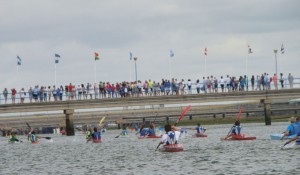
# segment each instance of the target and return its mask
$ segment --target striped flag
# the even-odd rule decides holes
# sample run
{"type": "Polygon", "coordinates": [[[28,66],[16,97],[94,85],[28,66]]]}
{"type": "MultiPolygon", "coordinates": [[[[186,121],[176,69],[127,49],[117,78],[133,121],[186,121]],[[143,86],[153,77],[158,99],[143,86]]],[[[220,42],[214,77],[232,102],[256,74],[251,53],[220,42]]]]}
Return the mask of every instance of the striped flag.
{"type": "Polygon", "coordinates": [[[207,46],[204,50],[204,54],[206,57],[208,53],[207,52],[207,46]]]}
{"type": "Polygon", "coordinates": [[[55,53],[55,64],[58,64],[59,62],[60,55],[55,53]]]}
{"type": "Polygon", "coordinates": [[[21,65],[22,64],[22,60],[18,55],[17,57],[17,65],[21,65]]]}
{"type": "Polygon", "coordinates": [[[282,43],[281,49],[281,53],[284,54],[285,52],[285,50],[283,45],[282,43]]]}
{"type": "Polygon", "coordinates": [[[95,61],[100,60],[99,55],[100,54],[96,52],[94,53],[95,55],[95,61]]]}
{"type": "Polygon", "coordinates": [[[130,52],[130,62],[132,60],[133,56],[132,52],[130,52]]]}
{"type": "Polygon", "coordinates": [[[250,45],[248,45],[248,54],[249,54],[253,53],[252,49],[250,45]]]}
{"type": "Polygon", "coordinates": [[[171,49],[170,52],[170,57],[174,57],[174,53],[171,49]]]}

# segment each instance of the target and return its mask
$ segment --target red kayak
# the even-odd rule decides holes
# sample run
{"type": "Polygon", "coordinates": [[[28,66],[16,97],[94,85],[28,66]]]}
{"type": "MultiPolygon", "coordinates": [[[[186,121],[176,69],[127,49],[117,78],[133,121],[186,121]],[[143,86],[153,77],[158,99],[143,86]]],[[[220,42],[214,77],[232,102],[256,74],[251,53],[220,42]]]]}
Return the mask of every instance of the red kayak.
{"type": "Polygon", "coordinates": [[[139,136],[138,139],[143,139],[146,138],[144,139],[149,138],[147,139],[152,138],[161,138],[162,136],[155,135],[153,136],[139,136]]]}
{"type": "Polygon", "coordinates": [[[201,133],[197,133],[192,136],[194,137],[207,137],[207,134],[201,133]]]}
{"type": "Polygon", "coordinates": [[[181,144],[170,144],[168,145],[164,145],[162,149],[161,150],[161,151],[168,152],[180,152],[184,150],[183,147],[183,145],[181,144]]]}
{"type": "Polygon", "coordinates": [[[101,143],[102,142],[101,139],[93,139],[92,142],[95,143],[101,143]]]}
{"type": "Polygon", "coordinates": [[[38,144],[40,142],[31,142],[31,144],[38,144]]]}
{"type": "Polygon", "coordinates": [[[232,135],[229,137],[225,139],[226,138],[221,138],[221,140],[256,140],[256,137],[247,137],[243,134],[239,134],[241,135],[232,135]]]}

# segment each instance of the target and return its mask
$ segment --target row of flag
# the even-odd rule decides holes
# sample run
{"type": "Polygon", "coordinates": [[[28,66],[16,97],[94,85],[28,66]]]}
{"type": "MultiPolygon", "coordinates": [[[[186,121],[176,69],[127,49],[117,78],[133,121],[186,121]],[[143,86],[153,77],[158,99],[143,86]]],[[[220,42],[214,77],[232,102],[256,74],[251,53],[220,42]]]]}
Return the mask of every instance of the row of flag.
{"type": "MultiPolygon", "coordinates": [[[[59,54],[55,53],[55,64],[58,64],[59,62],[59,60],[61,56],[59,54]]],[[[94,56],[95,61],[100,60],[100,56],[99,53],[96,52],[94,53],[95,57],[94,56]]],[[[22,60],[18,55],[17,58],[17,65],[22,65],[22,60]]],[[[253,53],[252,49],[250,45],[248,45],[248,54],[249,54],[253,53]]],[[[208,54],[208,50],[206,46],[204,50],[204,55],[207,56],[208,54]]],[[[281,49],[281,53],[284,54],[285,52],[285,50],[283,45],[282,43],[281,49]]],[[[170,57],[174,57],[175,56],[174,52],[170,49],[170,57]]],[[[131,61],[133,58],[133,54],[131,51],[129,54],[130,58],[131,61]]]]}

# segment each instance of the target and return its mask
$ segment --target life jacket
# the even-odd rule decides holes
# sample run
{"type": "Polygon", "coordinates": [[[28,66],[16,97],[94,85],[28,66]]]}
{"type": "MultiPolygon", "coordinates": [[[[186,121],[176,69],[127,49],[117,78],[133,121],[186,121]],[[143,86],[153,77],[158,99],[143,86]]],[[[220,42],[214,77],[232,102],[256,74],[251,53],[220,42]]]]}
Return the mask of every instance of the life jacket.
{"type": "Polygon", "coordinates": [[[30,141],[33,142],[37,142],[37,138],[35,134],[30,134],[30,141]]]}
{"type": "Polygon", "coordinates": [[[94,132],[92,136],[93,139],[96,140],[100,140],[101,138],[101,133],[99,132],[94,132]]]}
{"type": "Polygon", "coordinates": [[[197,133],[203,133],[204,129],[203,127],[199,126],[197,128],[196,126],[197,133]]]}
{"type": "Polygon", "coordinates": [[[141,133],[140,131],[140,136],[145,136],[147,132],[147,129],[143,128],[145,129],[142,129],[141,133]]]}
{"type": "Polygon", "coordinates": [[[155,136],[155,130],[154,129],[150,129],[148,130],[149,136],[155,136]]]}
{"type": "Polygon", "coordinates": [[[92,136],[92,132],[91,131],[87,131],[86,139],[88,139],[92,136]]]}
{"type": "Polygon", "coordinates": [[[172,144],[176,144],[177,142],[175,138],[175,132],[174,131],[170,131],[167,133],[168,137],[168,141],[166,143],[167,145],[172,144]]]}

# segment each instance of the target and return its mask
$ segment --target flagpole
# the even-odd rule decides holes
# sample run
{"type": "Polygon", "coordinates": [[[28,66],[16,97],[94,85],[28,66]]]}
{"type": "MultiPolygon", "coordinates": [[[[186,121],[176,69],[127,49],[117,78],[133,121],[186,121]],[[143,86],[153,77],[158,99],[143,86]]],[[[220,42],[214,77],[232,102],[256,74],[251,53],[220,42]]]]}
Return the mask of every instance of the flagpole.
{"type": "Polygon", "coordinates": [[[58,63],[55,63],[54,71],[55,75],[54,79],[55,77],[55,88],[56,86],[56,81],[57,83],[56,79],[57,81],[56,76],[56,64],[58,63]]]}
{"type": "Polygon", "coordinates": [[[207,76],[206,71],[206,63],[207,55],[205,55],[205,78],[207,76]]]}
{"type": "Polygon", "coordinates": [[[96,59],[94,62],[94,83],[96,83],[96,59]]]}
{"type": "Polygon", "coordinates": [[[171,56],[169,59],[169,70],[170,82],[172,78],[171,73],[171,56]]]}
{"type": "Polygon", "coordinates": [[[130,65],[129,78],[130,82],[132,82],[132,77],[131,79],[132,75],[132,69],[131,71],[132,67],[132,61],[130,59],[130,65]]]}
{"type": "Polygon", "coordinates": [[[247,76],[248,72],[248,60],[249,52],[246,57],[246,75],[248,78],[248,74],[247,76]]]}

